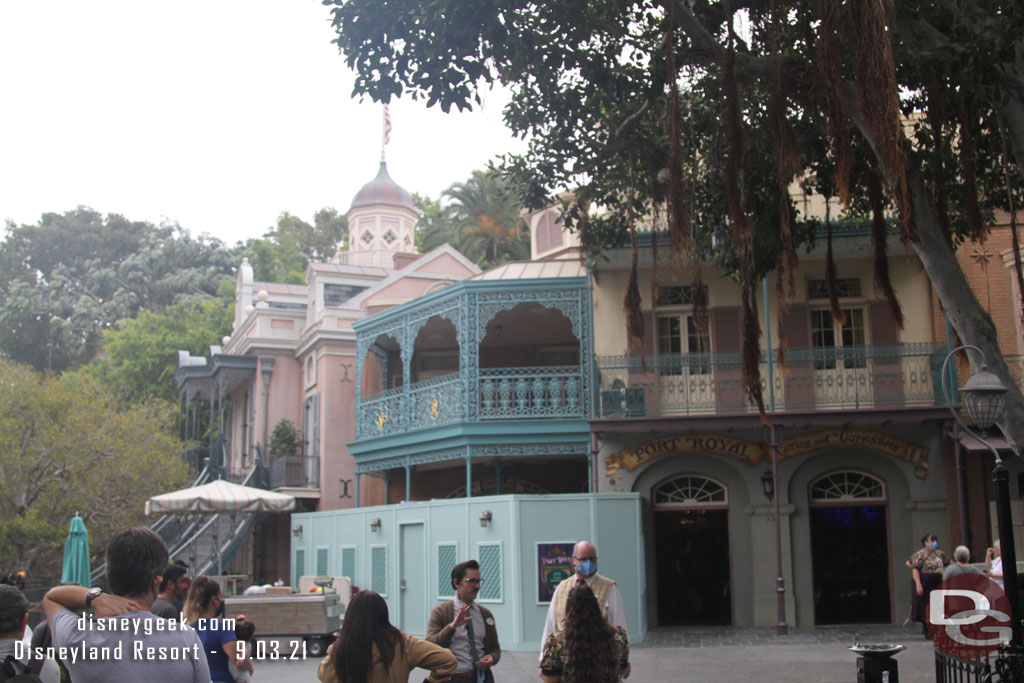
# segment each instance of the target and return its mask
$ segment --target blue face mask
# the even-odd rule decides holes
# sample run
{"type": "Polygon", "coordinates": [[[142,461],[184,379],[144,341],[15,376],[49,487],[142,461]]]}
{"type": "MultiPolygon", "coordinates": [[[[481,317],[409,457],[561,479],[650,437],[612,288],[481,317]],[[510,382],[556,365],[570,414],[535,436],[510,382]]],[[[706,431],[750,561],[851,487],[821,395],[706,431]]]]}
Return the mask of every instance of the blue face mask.
{"type": "Polygon", "coordinates": [[[596,559],[587,558],[585,559],[579,560],[577,567],[577,573],[583,576],[588,577],[596,573],[597,567],[597,563],[596,559]]]}
{"type": "Polygon", "coordinates": [[[936,540],[932,540],[930,544],[931,549],[937,549],[938,545],[938,543],[936,540]]]}

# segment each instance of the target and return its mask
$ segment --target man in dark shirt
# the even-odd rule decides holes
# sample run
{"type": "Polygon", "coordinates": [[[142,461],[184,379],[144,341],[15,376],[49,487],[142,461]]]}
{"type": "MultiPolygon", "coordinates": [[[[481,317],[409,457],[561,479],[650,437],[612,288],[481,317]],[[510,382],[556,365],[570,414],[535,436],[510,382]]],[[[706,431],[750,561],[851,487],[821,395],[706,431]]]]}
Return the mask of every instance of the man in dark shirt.
{"type": "Polygon", "coordinates": [[[185,599],[188,588],[188,582],[185,568],[174,564],[168,566],[163,574],[157,597],[153,602],[149,611],[162,618],[178,620],[181,611],[173,605],[176,601],[185,599]]]}

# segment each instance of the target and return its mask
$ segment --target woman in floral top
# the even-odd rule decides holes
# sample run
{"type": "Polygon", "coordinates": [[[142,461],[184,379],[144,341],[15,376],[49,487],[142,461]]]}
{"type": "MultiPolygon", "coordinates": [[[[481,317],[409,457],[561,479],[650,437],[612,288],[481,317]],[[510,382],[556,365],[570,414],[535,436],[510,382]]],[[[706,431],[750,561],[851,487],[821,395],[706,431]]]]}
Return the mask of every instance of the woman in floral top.
{"type": "Polygon", "coordinates": [[[912,585],[911,619],[922,623],[924,635],[928,637],[927,625],[925,621],[925,612],[930,592],[941,583],[944,568],[949,564],[949,560],[942,551],[938,549],[938,543],[937,536],[933,534],[926,534],[921,539],[923,547],[911,556],[905,565],[912,570],[912,585]]]}
{"type": "Polygon", "coordinates": [[[628,637],[624,629],[609,624],[602,614],[595,595],[587,585],[579,585],[571,590],[566,603],[566,617],[563,630],[552,633],[544,644],[540,667],[540,676],[544,683],[615,683],[630,674],[628,637]]]}

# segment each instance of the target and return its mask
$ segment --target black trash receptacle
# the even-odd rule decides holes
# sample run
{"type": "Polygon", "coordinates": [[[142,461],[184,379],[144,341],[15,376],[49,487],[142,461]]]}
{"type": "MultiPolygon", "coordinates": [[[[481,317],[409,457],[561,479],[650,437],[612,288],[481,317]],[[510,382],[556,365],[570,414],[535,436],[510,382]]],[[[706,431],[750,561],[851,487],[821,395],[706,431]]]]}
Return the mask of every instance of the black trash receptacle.
{"type": "Polygon", "coordinates": [[[863,656],[857,658],[857,683],[899,683],[898,662],[890,656],[863,656]]]}

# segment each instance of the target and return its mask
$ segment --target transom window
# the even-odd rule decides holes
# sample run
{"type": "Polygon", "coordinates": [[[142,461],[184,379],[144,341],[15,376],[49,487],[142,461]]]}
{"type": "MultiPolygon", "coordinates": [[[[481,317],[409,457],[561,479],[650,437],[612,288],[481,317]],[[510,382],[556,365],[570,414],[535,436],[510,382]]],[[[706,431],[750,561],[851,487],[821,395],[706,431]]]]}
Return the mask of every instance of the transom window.
{"type": "Polygon", "coordinates": [[[814,352],[814,368],[818,370],[864,368],[866,364],[863,348],[866,340],[863,308],[844,308],[842,310],[845,320],[841,325],[835,322],[830,310],[811,310],[811,333],[814,352]]]}
{"type": "MultiPolygon", "coordinates": [[[[862,297],[860,279],[856,278],[842,278],[837,280],[836,289],[838,298],[862,297]]],[[[812,279],[808,281],[808,299],[829,299],[827,281],[823,279],[812,279]]]]}
{"type": "Polygon", "coordinates": [[[826,475],[812,482],[810,489],[811,502],[822,503],[831,503],[849,501],[863,502],[868,501],[884,501],[886,496],[884,483],[868,474],[856,471],[842,471],[826,475]]]}
{"type": "Polygon", "coordinates": [[[698,326],[696,318],[692,313],[658,317],[658,352],[669,356],[659,359],[662,375],[703,374],[709,374],[711,370],[710,354],[711,348],[708,325],[698,326]]]}
{"type": "Polygon", "coordinates": [[[654,505],[660,508],[688,508],[713,506],[717,507],[728,504],[727,490],[724,485],[714,480],[696,475],[683,475],[672,479],[659,485],[653,490],[652,495],[654,505]]]}
{"type": "MultiPolygon", "coordinates": [[[[693,303],[693,287],[690,285],[664,285],[658,287],[657,305],[689,305],[693,303]]],[[[703,284],[701,288],[705,301],[707,298],[707,286],[703,284]]]]}

